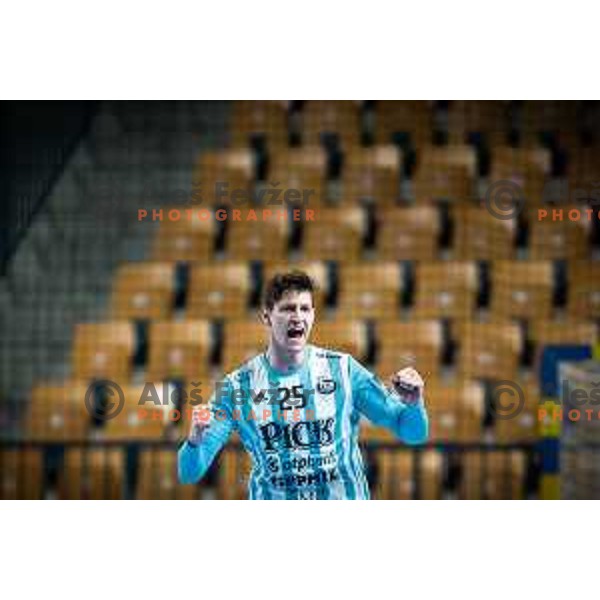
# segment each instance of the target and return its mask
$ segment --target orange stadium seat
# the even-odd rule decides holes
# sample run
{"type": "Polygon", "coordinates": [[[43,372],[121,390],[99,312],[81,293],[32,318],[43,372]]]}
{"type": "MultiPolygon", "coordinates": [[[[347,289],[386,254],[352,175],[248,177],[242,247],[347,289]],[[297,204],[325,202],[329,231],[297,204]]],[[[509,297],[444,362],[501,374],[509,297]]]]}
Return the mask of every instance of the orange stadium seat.
{"type": "Polygon", "coordinates": [[[491,500],[510,499],[522,499],[524,492],[524,483],[526,462],[524,452],[514,451],[467,452],[462,458],[462,474],[459,493],[461,499],[487,499],[491,500]]]}
{"type": "Polygon", "coordinates": [[[316,323],[313,330],[311,341],[314,345],[332,350],[349,353],[358,360],[363,360],[366,354],[367,348],[367,334],[365,322],[354,320],[339,320],[337,321],[325,322],[321,321],[316,323]]]}
{"type": "Polygon", "coordinates": [[[346,318],[391,318],[399,314],[401,286],[402,284],[400,267],[395,263],[374,263],[372,264],[348,265],[340,267],[340,293],[338,307],[338,314],[346,318]]]}
{"type": "Polygon", "coordinates": [[[600,318],[600,262],[590,262],[578,261],[570,264],[568,274],[568,298],[567,309],[570,316],[577,319],[596,319],[600,318]]]}
{"type": "Polygon", "coordinates": [[[396,134],[409,134],[413,146],[419,147],[432,143],[433,119],[431,105],[426,101],[378,101],[376,108],[376,118],[375,135],[377,143],[386,144],[390,143],[396,134]]]}
{"type": "Polygon", "coordinates": [[[462,443],[477,442],[481,441],[485,396],[483,386],[473,381],[460,381],[451,385],[439,383],[429,387],[426,391],[426,400],[430,421],[430,440],[434,442],[457,442],[462,443]]]}
{"type": "Polygon", "coordinates": [[[0,454],[0,500],[37,500],[42,498],[43,492],[43,455],[41,451],[30,449],[25,450],[17,449],[1,449],[0,454]]]}
{"type": "Polygon", "coordinates": [[[459,201],[473,197],[476,171],[476,157],[474,149],[469,146],[429,146],[419,150],[417,168],[413,180],[413,191],[417,202],[424,200],[450,199],[459,201]]]}
{"type": "Polygon", "coordinates": [[[242,211],[241,220],[237,221],[228,218],[227,229],[226,253],[229,259],[236,260],[266,260],[283,257],[287,255],[290,232],[289,218],[276,218],[278,211],[284,210],[278,208],[273,211],[271,218],[264,220],[246,220],[245,216],[251,213],[242,211]]]}
{"type": "Polygon", "coordinates": [[[198,491],[196,486],[179,484],[177,469],[177,453],[173,450],[152,449],[141,451],[138,457],[138,464],[136,494],[136,499],[149,500],[190,500],[197,499],[198,491]]]}
{"type": "Polygon", "coordinates": [[[287,101],[257,100],[259,101],[235,101],[233,105],[231,125],[230,127],[232,144],[237,147],[249,147],[253,137],[260,135],[266,137],[269,147],[285,147],[288,143],[288,112],[287,101]]]}
{"type": "Polygon", "coordinates": [[[379,229],[377,240],[377,258],[384,260],[410,260],[431,261],[436,258],[440,231],[440,221],[437,209],[432,206],[419,206],[417,207],[402,207],[379,210],[377,214],[379,229]]]}
{"type": "Polygon", "coordinates": [[[452,246],[455,258],[459,260],[497,260],[502,259],[509,260],[514,258],[516,253],[516,238],[517,226],[516,219],[504,220],[496,218],[484,208],[463,204],[453,207],[454,234],[452,246]]]}
{"type": "Polygon", "coordinates": [[[251,274],[247,262],[239,263],[200,264],[193,265],[191,270],[189,295],[186,313],[187,318],[194,319],[241,318],[247,314],[252,286],[251,274]]]}
{"type": "Polygon", "coordinates": [[[505,147],[495,147],[492,152],[492,158],[490,178],[490,185],[502,181],[510,181],[520,188],[522,195],[529,204],[537,205],[542,203],[544,187],[550,172],[551,158],[548,150],[541,148],[532,149],[505,147]]]}
{"type": "Polygon", "coordinates": [[[161,381],[169,379],[183,379],[187,381],[198,381],[205,378],[209,367],[210,345],[210,324],[206,321],[200,320],[152,322],[150,329],[150,346],[148,376],[150,381],[161,381]]]}
{"type": "Polygon", "coordinates": [[[278,273],[284,273],[293,270],[299,270],[307,273],[312,280],[316,287],[314,298],[315,309],[318,313],[324,309],[327,295],[330,291],[329,289],[327,267],[325,263],[318,261],[298,261],[300,262],[272,263],[264,265],[264,286],[278,273]]]}
{"type": "MultiPolygon", "coordinates": [[[[571,260],[584,259],[590,256],[590,222],[585,220],[575,221],[554,221],[538,220],[537,217],[532,217],[530,224],[529,257],[534,260],[559,260],[566,259],[571,260]]],[[[562,207],[566,213],[571,207],[562,207]]]]}
{"type": "Polygon", "coordinates": [[[101,449],[69,449],[65,451],[63,470],[59,477],[59,493],[61,498],[70,500],[85,499],[99,500],[104,499],[118,500],[124,497],[124,473],[125,457],[122,449],[103,448],[101,449]]]}
{"type": "Polygon", "coordinates": [[[549,319],[552,313],[553,273],[551,262],[545,261],[498,261],[493,264],[492,277],[491,312],[493,317],[502,319],[517,318],[528,319],[532,318],[549,319]]]}
{"type": "Polygon", "coordinates": [[[174,278],[174,265],[170,263],[129,263],[119,267],[113,283],[112,310],[113,317],[119,319],[157,319],[169,317],[172,311],[174,296],[173,284],[174,278]]]}
{"type": "Polygon", "coordinates": [[[401,155],[398,149],[394,145],[355,148],[346,155],[342,180],[343,190],[342,203],[367,201],[372,202],[378,206],[393,206],[399,198],[401,155]]]}
{"type": "Polygon", "coordinates": [[[31,440],[48,441],[71,441],[84,440],[87,436],[90,424],[90,413],[86,412],[85,401],[88,386],[80,382],[68,381],[61,384],[37,384],[32,390],[26,427],[26,438],[31,440]]]}
{"type": "Polygon", "coordinates": [[[248,498],[248,483],[251,467],[251,460],[249,454],[242,449],[229,446],[223,450],[219,463],[218,498],[224,500],[243,500],[248,498]]]}
{"type": "Polygon", "coordinates": [[[321,143],[323,134],[337,134],[342,144],[346,148],[360,144],[361,125],[360,120],[360,104],[355,101],[307,101],[303,110],[302,121],[303,145],[313,145],[321,143]]]}
{"type": "Polygon", "coordinates": [[[456,329],[458,335],[460,347],[459,356],[459,371],[462,377],[466,378],[497,379],[506,379],[513,380],[516,376],[524,341],[520,327],[512,323],[485,323],[463,322],[456,329]]]}
{"type": "MultiPolygon", "coordinates": [[[[501,444],[524,443],[531,443],[537,441],[540,436],[539,416],[538,411],[540,407],[540,397],[539,386],[530,381],[515,381],[523,393],[523,408],[514,417],[501,419],[496,418],[494,425],[494,438],[496,442],[501,444]]],[[[509,408],[513,402],[518,402],[519,398],[503,398],[500,395],[499,401],[509,408]]]]}
{"type": "Polygon", "coordinates": [[[396,321],[381,320],[377,322],[377,335],[379,346],[376,363],[376,371],[383,380],[387,380],[392,374],[407,366],[414,366],[427,380],[434,379],[438,376],[440,367],[443,347],[443,330],[440,321],[421,321],[404,323],[396,321]]]}
{"type": "Polygon", "coordinates": [[[354,208],[346,208],[342,211],[335,208],[318,210],[315,221],[304,223],[303,258],[310,260],[336,260],[344,262],[354,262],[358,260],[362,252],[364,235],[366,230],[366,221],[364,213],[359,207],[354,208]]]}
{"type": "Polygon", "coordinates": [[[452,318],[459,319],[470,319],[475,312],[478,285],[476,264],[469,262],[438,262],[434,263],[419,263],[417,267],[416,289],[414,309],[414,317],[420,319],[452,318]]]}
{"type": "Polygon", "coordinates": [[[408,451],[388,450],[379,450],[377,454],[377,481],[374,493],[374,498],[380,500],[409,500],[414,498],[416,493],[416,477],[419,481],[418,499],[434,500],[441,499],[442,489],[442,457],[436,450],[426,450],[417,454],[408,451]]]}
{"type": "Polygon", "coordinates": [[[100,379],[109,379],[119,381],[126,381],[130,378],[134,348],[134,329],[131,323],[123,321],[104,323],[91,323],[79,324],[75,326],[73,357],[73,378],[81,380],[100,379]]]}
{"type": "Polygon", "coordinates": [[[165,220],[161,222],[153,242],[152,254],[154,259],[160,261],[184,261],[207,260],[213,257],[214,251],[216,223],[215,215],[210,213],[206,208],[184,207],[175,207],[181,217],[179,220],[169,220],[166,209],[163,210],[165,220]],[[186,210],[191,211],[191,219],[187,218],[186,210]],[[201,212],[204,218],[197,218],[201,212]]]}
{"type": "Polygon", "coordinates": [[[268,331],[266,326],[257,320],[255,321],[226,321],[224,328],[224,346],[222,352],[222,365],[224,373],[228,373],[237,368],[247,360],[265,351],[267,347],[268,339],[268,331]]]}

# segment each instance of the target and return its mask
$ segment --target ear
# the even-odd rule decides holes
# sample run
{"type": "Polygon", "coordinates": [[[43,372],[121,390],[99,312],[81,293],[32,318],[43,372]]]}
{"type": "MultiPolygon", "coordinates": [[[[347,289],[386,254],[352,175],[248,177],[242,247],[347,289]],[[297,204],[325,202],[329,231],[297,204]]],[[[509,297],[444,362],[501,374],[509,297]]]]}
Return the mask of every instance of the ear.
{"type": "Polygon", "coordinates": [[[268,310],[264,309],[261,312],[261,318],[262,322],[266,325],[271,326],[271,321],[270,316],[268,310]]]}

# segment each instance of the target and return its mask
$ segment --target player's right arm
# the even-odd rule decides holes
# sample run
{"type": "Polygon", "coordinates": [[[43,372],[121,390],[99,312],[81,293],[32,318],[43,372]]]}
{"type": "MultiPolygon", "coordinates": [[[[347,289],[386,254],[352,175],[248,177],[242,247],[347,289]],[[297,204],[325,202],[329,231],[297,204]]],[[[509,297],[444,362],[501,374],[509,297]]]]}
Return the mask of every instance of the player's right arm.
{"type": "Polygon", "coordinates": [[[197,483],[207,471],[218,453],[226,443],[234,427],[230,404],[227,400],[229,396],[230,386],[227,382],[224,386],[217,386],[220,398],[215,397],[217,392],[213,393],[208,405],[203,405],[195,407],[192,414],[192,421],[187,439],[181,446],[178,452],[178,476],[180,483],[187,484],[197,483]]]}

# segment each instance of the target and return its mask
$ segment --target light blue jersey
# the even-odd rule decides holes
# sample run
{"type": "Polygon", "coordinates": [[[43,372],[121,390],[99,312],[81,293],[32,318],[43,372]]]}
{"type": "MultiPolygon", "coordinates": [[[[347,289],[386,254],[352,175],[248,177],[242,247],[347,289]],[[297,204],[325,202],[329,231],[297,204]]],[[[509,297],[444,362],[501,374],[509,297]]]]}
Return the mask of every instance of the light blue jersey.
{"type": "Polygon", "coordinates": [[[396,392],[389,389],[350,355],[307,345],[304,363],[293,371],[282,373],[272,367],[264,353],[247,362],[217,385],[207,409],[208,426],[199,445],[195,446],[186,441],[180,448],[178,458],[179,479],[183,483],[196,483],[201,479],[233,431],[237,430],[242,443],[254,460],[249,485],[249,499],[369,499],[369,491],[358,441],[360,418],[364,416],[377,425],[386,427],[407,444],[423,443],[428,437],[428,418],[422,401],[414,405],[405,404],[396,392]]]}

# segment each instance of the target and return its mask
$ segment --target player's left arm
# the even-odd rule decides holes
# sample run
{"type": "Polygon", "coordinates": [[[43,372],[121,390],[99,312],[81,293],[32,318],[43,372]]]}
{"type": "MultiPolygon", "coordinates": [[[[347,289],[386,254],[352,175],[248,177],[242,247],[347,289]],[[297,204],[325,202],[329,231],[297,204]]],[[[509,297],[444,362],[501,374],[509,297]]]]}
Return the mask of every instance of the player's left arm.
{"type": "Polygon", "coordinates": [[[417,371],[411,368],[404,369],[396,373],[391,380],[392,386],[388,388],[373,374],[360,364],[353,357],[349,357],[350,380],[354,397],[358,410],[371,421],[377,425],[388,428],[398,437],[408,444],[420,444],[427,441],[429,425],[424,400],[424,383],[417,371]]]}

